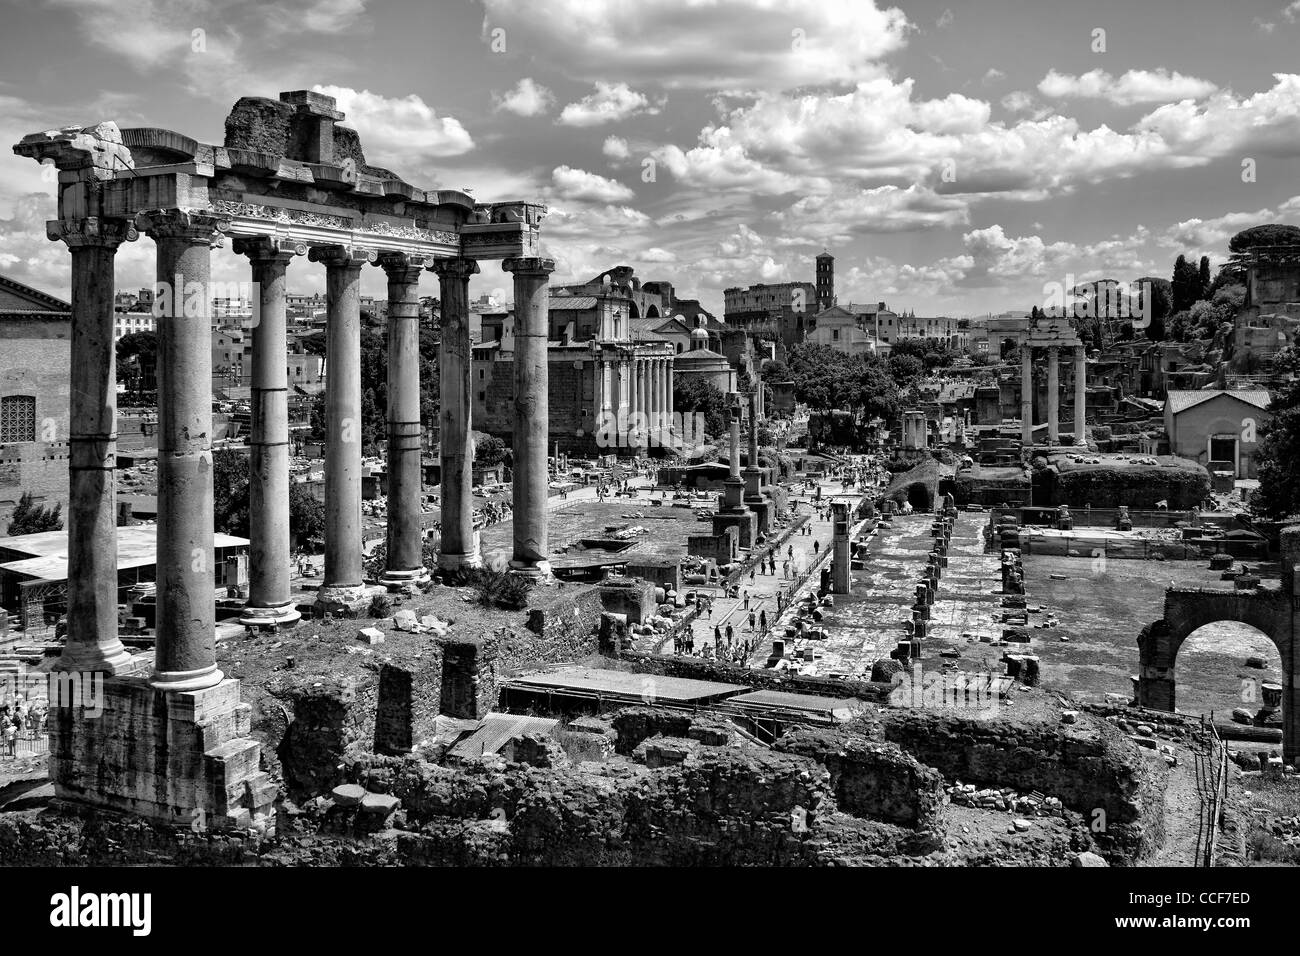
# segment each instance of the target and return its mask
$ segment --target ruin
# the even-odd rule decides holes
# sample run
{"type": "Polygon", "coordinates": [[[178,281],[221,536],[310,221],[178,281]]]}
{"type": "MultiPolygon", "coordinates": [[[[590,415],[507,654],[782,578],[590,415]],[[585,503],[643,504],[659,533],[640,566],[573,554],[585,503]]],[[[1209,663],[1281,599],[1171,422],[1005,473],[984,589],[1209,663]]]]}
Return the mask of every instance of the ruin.
{"type": "Polygon", "coordinates": [[[292,625],[298,615],[289,596],[287,409],[284,355],[285,269],[299,255],[326,267],[328,345],[325,572],[317,603],[321,611],[353,609],[370,597],[362,583],[359,274],[368,263],[385,269],[389,294],[389,505],[386,586],[399,587],[428,579],[421,560],[416,289],[423,269],[438,274],[442,301],[443,533],[439,569],[450,572],[479,563],[471,519],[468,281],[481,260],[497,259],[513,275],[516,307],[513,570],[529,577],[546,576],[547,282],[555,264],[539,254],[539,225],[546,207],[531,202],[478,203],[459,190],[421,190],[387,170],[367,164],[361,143],[330,96],[296,90],[271,99],[241,98],[227,118],[224,144],[209,146],[172,130],[98,125],[32,133],[13,151],[58,169],[58,218],[48,224],[48,237],[67,244],[72,254],[72,311],[68,641],[58,666],[65,671],[104,673],[110,705],[101,719],[89,720],[74,706],[59,707],[50,766],[58,794],[173,821],[203,814],[209,826],[235,825],[266,814],[270,799],[235,680],[222,674],[215,659],[212,590],[213,516],[209,286],[211,249],[229,237],[259,284],[261,319],[254,340],[250,590],[244,621],[255,626],[292,625]],[[138,674],[118,635],[116,584],[114,262],[118,247],[143,233],[156,242],[160,388],[157,640],[152,674],[138,674]]]}

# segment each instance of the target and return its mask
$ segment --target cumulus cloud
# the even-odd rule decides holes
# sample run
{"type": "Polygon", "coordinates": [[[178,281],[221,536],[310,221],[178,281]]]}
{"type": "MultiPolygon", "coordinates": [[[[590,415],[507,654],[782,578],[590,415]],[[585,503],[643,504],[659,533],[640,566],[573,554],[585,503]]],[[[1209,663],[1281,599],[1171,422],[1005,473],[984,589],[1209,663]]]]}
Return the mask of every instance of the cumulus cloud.
{"type": "Polygon", "coordinates": [[[560,124],[578,127],[587,127],[625,120],[636,114],[650,110],[650,103],[645,95],[633,90],[624,82],[612,83],[597,81],[595,91],[578,101],[565,106],[557,120],[560,124]]]}
{"type": "Polygon", "coordinates": [[[553,169],[553,181],[557,194],[565,199],[604,203],[613,203],[631,200],[635,195],[632,189],[614,180],[583,170],[563,165],[553,169]]]}
{"type": "Polygon", "coordinates": [[[1217,91],[1218,87],[1212,82],[1159,68],[1153,71],[1131,70],[1117,78],[1099,68],[1078,76],[1059,73],[1052,68],[1038,86],[1039,93],[1050,98],[1099,98],[1123,106],[1145,103],[1168,102],[1186,99],[1201,99],[1217,91]]]}
{"type": "Polygon", "coordinates": [[[660,0],[654,3],[594,3],[589,0],[557,0],[543,4],[530,0],[485,0],[484,36],[496,27],[507,29],[512,45],[533,51],[570,76],[592,81],[615,75],[636,83],[652,81],[666,88],[719,89],[787,89],[808,84],[847,83],[884,74],[880,61],[905,46],[910,23],[897,7],[879,8],[874,0],[827,0],[813,5],[801,0],[660,0]]]}
{"type": "Polygon", "coordinates": [[[523,77],[512,90],[502,95],[493,97],[496,110],[510,112],[523,117],[537,116],[546,113],[554,103],[555,98],[552,92],[529,77],[523,77]]]}
{"type": "Polygon", "coordinates": [[[829,195],[804,197],[774,217],[786,233],[824,241],[848,241],[853,235],[955,227],[969,224],[968,205],[959,198],[939,195],[922,186],[915,184],[905,189],[890,185],[853,191],[837,191],[829,195]]]}
{"type": "Polygon", "coordinates": [[[602,152],[605,157],[612,160],[619,161],[627,159],[630,154],[628,143],[626,139],[613,135],[609,135],[604,141],[602,148],[602,152]]]}
{"type": "Polygon", "coordinates": [[[1272,222],[1300,224],[1300,194],[1290,198],[1274,207],[1266,207],[1253,212],[1231,212],[1207,219],[1193,218],[1176,223],[1164,231],[1159,240],[1161,246],[1201,254],[1215,253],[1222,255],[1226,251],[1228,240],[1239,231],[1253,226],[1272,222]]]}
{"type": "Polygon", "coordinates": [[[399,97],[388,97],[365,90],[359,91],[346,87],[317,85],[313,90],[336,98],[338,109],[348,114],[344,122],[357,130],[368,160],[376,165],[391,166],[400,176],[405,168],[425,169],[430,157],[447,157],[461,155],[474,147],[474,142],[459,120],[452,117],[439,117],[436,111],[415,94],[399,97]]]}

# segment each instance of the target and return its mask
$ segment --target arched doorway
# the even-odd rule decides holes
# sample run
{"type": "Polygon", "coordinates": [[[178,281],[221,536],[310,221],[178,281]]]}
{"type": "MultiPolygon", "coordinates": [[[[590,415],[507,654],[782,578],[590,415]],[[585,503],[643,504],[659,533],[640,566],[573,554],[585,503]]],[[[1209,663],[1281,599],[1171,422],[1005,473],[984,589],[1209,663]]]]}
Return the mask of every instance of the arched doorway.
{"type": "Polygon", "coordinates": [[[930,487],[926,482],[914,482],[906,487],[906,496],[914,511],[930,511],[933,507],[933,498],[930,487]]]}
{"type": "MultiPolygon", "coordinates": [[[[1174,663],[1179,712],[1190,714],[1213,715],[1216,720],[1232,720],[1233,710],[1245,710],[1255,715],[1264,705],[1264,684],[1278,685],[1282,682],[1281,654],[1271,637],[1252,626],[1238,621],[1219,621],[1203,625],[1191,632],[1181,644],[1174,663]]],[[[1267,723],[1280,727],[1279,713],[1267,723]]]]}
{"type": "MultiPolygon", "coordinates": [[[[1176,666],[1184,643],[1195,636],[1198,644],[1204,634],[1235,656],[1254,639],[1249,632],[1260,635],[1273,645],[1278,655],[1275,662],[1271,655],[1263,655],[1266,665],[1272,663],[1280,677],[1284,760],[1293,764],[1300,756],[1300,728],[1293,695],[1296,680],[1291,595],[1284,590],[1259,588],[1234,591],[1168,588],[1165,595],[1164,617],[1145,627],[1139,635],[1139,668],[1138,704],[1155,709],[1174,712],[1178,703],[1176,666]],[[1225,628],[1224,621],[1246,626],[1246,630],[1225,628]]],[[[1211,683],[1215,680],[1211,668],[1198,668],[1198,652],[1194,643],[1181,667],[1194,682],[1211,683]],[[1192,673],[1204,669],[1208,676],[1192,673]]],[[[1189,686],[1193,703],[1198,693],[1207,699],[1213,695],[1189,686]]],[[[1254,675],[1247,673],[1244,678],[1254,690],[1254,675]]],[[[1238,674],[1236,687],[1239,697],[1243,687],[1238,674]]],[[[1262,697],[1264,680],[1260,679],[1258,688],[1262,697]]],[[[1241,706],[1252,707],[1254,703],[1242,701],[1241,706]]],[[[1242,672],[1247,671],[1242,657],[1242,672]]]]}
{"type": "Polygon", "coordinates": [[[660,313],[657,307],[653,303],[647,307],[646,314],[646,318],[656,318],[660,317],[660,313]]]}

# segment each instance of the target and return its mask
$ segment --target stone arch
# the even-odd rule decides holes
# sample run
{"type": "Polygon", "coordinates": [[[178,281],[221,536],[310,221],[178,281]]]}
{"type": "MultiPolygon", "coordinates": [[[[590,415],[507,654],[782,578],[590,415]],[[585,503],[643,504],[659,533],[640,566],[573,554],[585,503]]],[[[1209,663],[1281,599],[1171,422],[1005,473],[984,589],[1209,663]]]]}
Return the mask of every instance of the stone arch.
{"type": "Polygon", "coordinates": [[[640,313],[637,305],[635,301],[631,301],[628,307],[630,319],[636,319],[640,318],[640,313]]]}
{"type": "Polygon", "coordinates": [[[1293,695],[1297,682],[1291,595],[1277,590],[1249,589],[1231,591],[1178,588],[1170,588],[1166,590],[1164,617],[1146,626],[1138,635],[1139,661],[1138,705],[1172,712],[1176,705],[1175,664],[1179,650],[1188,637],[1204,625],[1225,621],[1235,621],[1251,626],[1265,635],[1274,643],[1280,655],[1283,678],[1284,759],[1291,764],[1300,756],[1300,721],[1295,711],[1293,695]]]}
{"type": "Polygon", "coordinates": [[[646,318],[656,318],[660,317],[660,312],[657,306],[651,303],[646,310],[646,318]]]}

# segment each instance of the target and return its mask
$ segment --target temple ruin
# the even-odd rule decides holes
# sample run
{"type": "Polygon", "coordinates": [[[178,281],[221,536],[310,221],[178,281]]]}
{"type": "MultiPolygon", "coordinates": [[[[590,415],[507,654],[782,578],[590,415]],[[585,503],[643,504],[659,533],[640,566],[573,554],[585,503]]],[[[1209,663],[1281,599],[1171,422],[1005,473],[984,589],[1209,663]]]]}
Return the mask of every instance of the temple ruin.
{"type": "Polygon", "coordinates": [[[32,133],[13,150],[58,170],[58,215],[46,231],[71,249],[72,303],[68,634],[59,669],[106,674],[106,713],[93,721],[73,706],[57,707],[50,768],[58,795],[172,821],[203,817],[209,827],[245,823],[267,813],[276,791],[262,771],[237,681],[218,670],[214,648],[210,310],[210,251],[230,237],[234,251],[247,257],[259,290],[261,319],[254,333],[250,503],[251,577],[244,623],[255,627],[291,625],[299,615],[290,596],[285,280],[287,266],[298,256],[324,266],[328,296],[328,347],[325,569],[317,607],[324,612],[355,608],[370,598],[362,580],[361,496],[360,275],[366,265],[380,266],[388,278],[388,550],[382,584],[397,588],[429,579],[421,557],[418,284],[424,269],[437,273],[442,303],[441,386],[442,535],[438,569],[450,572],[480,564],[472,521],[468,282],[483,260],[498,260],[513,277],[516,320],[514,431],[514,572],[536,578],[547,576],[547,285],[555,264],[539,252],[539,225],[546,207],[530,202],[478,203],[462,191],[420,189],[366,160],[359,138],[329,96],[299,90],[235,103],[222,145],[204,144],[173,130],[96,125],[32,133]],[[118,635],[115,500],[116,414],[114,330],[114,262],[117,249],[144,232],[157,243],[159,406],[157,640],[152,674],[138,674],[118,635]]]}

